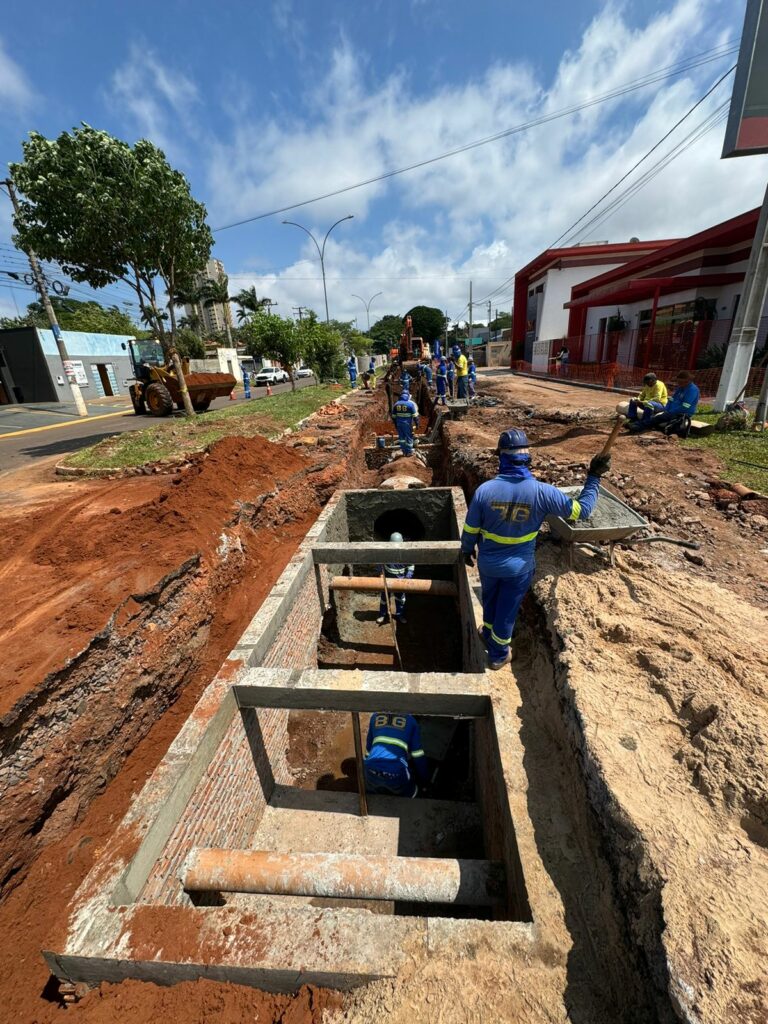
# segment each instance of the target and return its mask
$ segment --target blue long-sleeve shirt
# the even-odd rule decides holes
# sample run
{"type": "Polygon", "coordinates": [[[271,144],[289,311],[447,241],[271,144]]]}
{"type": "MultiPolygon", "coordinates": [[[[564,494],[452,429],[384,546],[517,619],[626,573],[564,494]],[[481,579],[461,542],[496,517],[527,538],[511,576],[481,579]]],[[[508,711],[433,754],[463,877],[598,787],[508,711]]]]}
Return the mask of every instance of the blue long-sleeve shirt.
{"type": "Polygon", "coordinates": [[[700,397],[700,391],[697,385],[691,380],[689,383],[681,387],[676,388],[671,398],[666,404],[665,411],[672,414],[692,416],[696,413],[700,397]]]}
{"type": "Polygon", "coordinates": [[[380,764],[386,768],[388,761],[399,761],[407,771],[410,762],[413,766],[419,781],[423,783],[428,779],[428,764],[422,744],[420,728],[414,716],[409,714],[405,715],[374,713],[371,717],[366,742],[366,762],[380,764]]]}
{"type": "Polygon", "coordinates": [[[534,569],[536,537],[546,516],[553,514],[572,521],[587,519],[592,514],[598,498],[599,478],[589,474],[578,498],[571,498],[553,485],[538,481],[526,466],[513,463],[502,456],[500,475],[482,484],[472,498],[462,535],[461,545],[463,554],[471,554],[479,542],[478,565],[481,574],[494,577],[508,577],[528,574],[534,569]]]}

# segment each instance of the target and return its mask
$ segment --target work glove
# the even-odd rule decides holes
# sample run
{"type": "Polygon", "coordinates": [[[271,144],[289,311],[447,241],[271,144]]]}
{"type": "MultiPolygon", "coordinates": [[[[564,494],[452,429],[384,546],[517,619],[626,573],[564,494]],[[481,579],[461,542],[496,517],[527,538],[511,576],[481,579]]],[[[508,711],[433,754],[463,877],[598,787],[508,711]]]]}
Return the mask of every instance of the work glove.
{"type": "Polygon", "coordinates": [[[463,557],[465,565],[469,567],[475,567],[475,558],[473,553],[464,553],[463,557]]]}
{"type": "Polygon", "coordinates": [[[592,458],[589,467],[589,474],[597,477],[601,477],[609,471],[611,467],[611,458],[610,454],[605,455],[599,454],[592,458]]]}

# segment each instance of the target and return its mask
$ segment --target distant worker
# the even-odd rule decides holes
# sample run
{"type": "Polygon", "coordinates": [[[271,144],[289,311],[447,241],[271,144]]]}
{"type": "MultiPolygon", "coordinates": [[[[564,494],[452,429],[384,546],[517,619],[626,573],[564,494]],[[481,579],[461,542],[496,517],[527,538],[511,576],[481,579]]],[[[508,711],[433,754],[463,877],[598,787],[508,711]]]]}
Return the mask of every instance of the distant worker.
{"type": "Polygon", "coordinates": [[[631,423],[648,425],[653,415],[664,410],[668,400],[667,388],[663,382],[658,379],[655,373],[649,372],[643,378],[643,387],[637,397],[629,401],[627,415],[631,428],[631,423]]]}
{"type": "Polygon", "coordinates": [[[486,644],[490,669],[499,670],[511,660],[510,648],[516,617],[534,575],[536,537],[545,518],[551,513],[571,522],[589,518],[597,502],[600,477],[610,469],[610,455],[598,455],[592,459],[584,486],[577,498],[571,498],[554,486],[536,480],[529,469],[530,459],[527,436],[523,430],[511,429],[501,434],[498,444],[499,475],[479,486],[472,499],[462,534],[461,548],[467,565],[473,566],[475,546],[479,541],[478,562],[482,591],[483,619],[481,634],[486,644]]]}
{"type": "Polygon", "coordinates": [[[555,371],[558,376],[568,377],[569,351],[566,345],[563,342],[560,349],[550,361],[554,361],[555,365],[555,371]]]}
{"type": "MultiPolygon", "coordinates": [[[[415,566],[401,563],[391,563],[378,567],[388,580],[404,580],[413,578],[415,566]]],[[[406,594],[401,592],[393,592],[391,596],[395,605],[394,619],[405,624],[404,610],[406,601],[406,594]]],[[[380,626],[389,620],[389,610],[386,593],[382,590],[380,600],[379,616],[377,622],[380,626]]],[[[390,535],[390,543],[399,545],[403,543],[403,537],[401,533],[395,532],[390,535]]]]}
{"type": "Polygon", "coordinates": [[[369,359],[368,373],[373,376],[375,373],[375,360],[372,355],[369,359]]]}
{"type": "Polygon", "coordinates": [[[404,389],[399,400],[394,403],[392,411],[392,417],[397,429],[400,448],[404,455],[412,455],[414,446],[414,423],[418,424],[419,412],[416,403],[412,400],[408,391],[404,389]]]}
{"type": "Polygon", "coordinates": [[[418,794],[420,784],[423,788],[428,781],[428,764],[423,747],[418,723],[412,715],[375,713],[371,716],[366,742],[366,753],[364,764],[366,791],[373,794],[389,795],[413,798],[418,794]]]}
{"type": "Polygon", "coordinates": [[[457,399],[468,399],[468,362],[467,358],[462,352],[459,346],[455,345],[452,350],[456,369],[457,389],[457,399]]]}
{"type": "Polygon", "coordinates": [[[448,359],[447,366],[447,377],[448,393],[450,398],[453,399],[455,395],[455,366],[452,354],[448,359]]]}
{"type": "Polygon", "coordinates": [[[677,375],[676,381],[677,387],[662,411],[653,415],[649,423],[650,427],[661,430],[667,434],[677,434],[683,437],[687,437],[690,430],[691,419],[696,413],[700,397],[700,390],[694,382],[692,374],[688,371],[682,370],[677,375]]]}
{"type": "Polygon", "coordinates": [[[426,357],[421,365],[422,375],[426,382],[428,387],[431,389],[433,384],[433,373],[431,363],[426,357]]]}
{"type": "Polygon", "coordinates": [[[355,355],[350,355],[347,365],[349,376],[352,388],[356,388],[357,374],[357,361],[355,355]]]}
{"type": "Polygon", "coordinates": [[[370,382],[371,378],[371,375],[367,369],[362,375],[362,379],[365,391],[371,392],[370,382]]]}
{"type": "Polygon", "coordinates": [[[471,354],[468,358],[468,378],[469,398],[474,400],[476,393],[477,367],[471,354]]]}
{"type": "Polygon", "coordinates": [[[436,373],[436,382],[437,404],[447,405],[446,398],[448,378],[447,377],[447,364],[445,358],[441,356],[436,373]]]}

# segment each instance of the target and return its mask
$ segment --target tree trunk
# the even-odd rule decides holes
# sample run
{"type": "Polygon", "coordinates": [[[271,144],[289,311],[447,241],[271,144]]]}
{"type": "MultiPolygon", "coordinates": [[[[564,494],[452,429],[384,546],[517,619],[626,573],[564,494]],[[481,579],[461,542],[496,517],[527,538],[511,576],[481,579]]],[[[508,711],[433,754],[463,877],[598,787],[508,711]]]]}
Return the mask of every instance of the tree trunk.
{"type": "Polygon", "coordinates": [[[164,349],[175,371],[178,381],[185,414],[188,417],[195,418],[195,413],[188,390],[181,359],[176,348],[176,322],[175,309],[173,303],[173,288],[175,283],[172,278],[168,283],[168,289],[169,299],[168,306],[171,328],[171,342],[167,349],[164,342],[164,349]]]}
{"type": "Polygon", "coordinates": [[[294,373],[293,366],[289,365],[287,369],[288,374],[291,385],[292,391],[295,392],[296,388],[296,383],[294,377],[294,373]]]}
{"type": "Polygon", "coordinates": [[[228,344],[230,348],[234,348],[230,324],[225,320],[225,325],[228,344]]]}

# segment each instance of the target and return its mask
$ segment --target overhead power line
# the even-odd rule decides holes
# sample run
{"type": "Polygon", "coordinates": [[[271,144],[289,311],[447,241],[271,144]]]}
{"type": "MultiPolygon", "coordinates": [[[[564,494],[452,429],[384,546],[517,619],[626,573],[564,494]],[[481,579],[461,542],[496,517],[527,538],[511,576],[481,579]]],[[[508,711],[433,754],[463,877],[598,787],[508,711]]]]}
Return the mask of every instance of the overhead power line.
{"type": "Polygon", "coordinates": [[[661,69],[579,104],[553,112],[468,143],[437,155],[328,192],[318,196],[248,217],[213,229],[215,233],[271,217],[361,188],[429,165],[567,116],[676,76],[736,52],[738,47],[726,44],[661,69]]]}
{"type": "MultiPolygon", "coordinates": [[[[569,235],[577,225],[609,195],[673,133],[693,112],[735,69],[735,64],[717,80],[671,129],[670,129],[615,183],[591,207],[547,248],[552,249],[565,235],[569,235]]],[[[494,290],[478,301],[482,303],[502,292],[514,280],[514,275],[506,279],[494,290]]]]}

